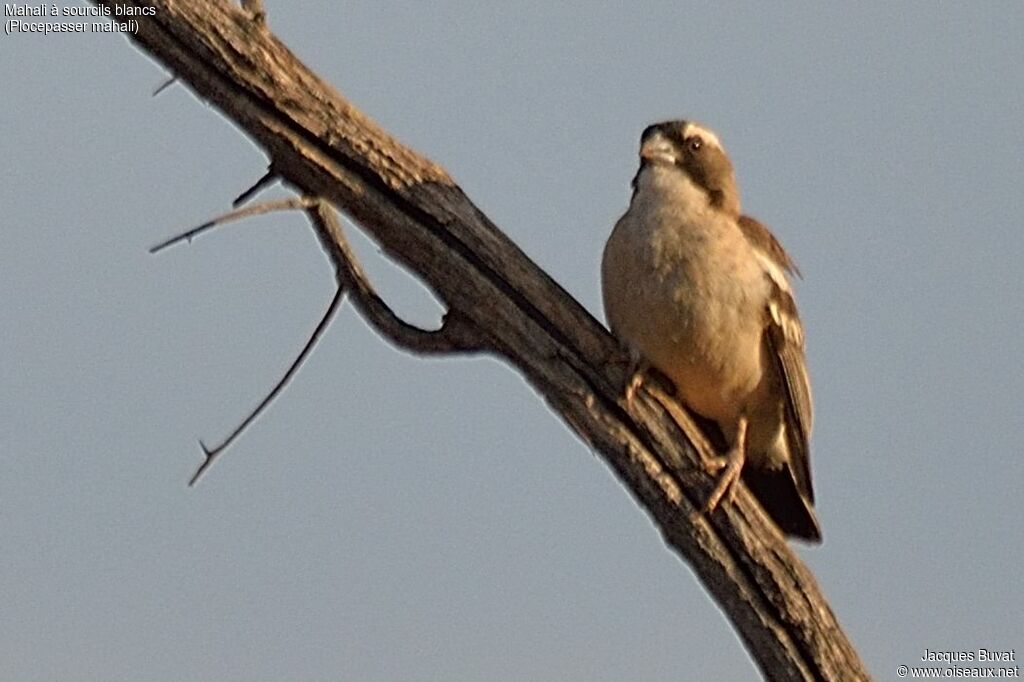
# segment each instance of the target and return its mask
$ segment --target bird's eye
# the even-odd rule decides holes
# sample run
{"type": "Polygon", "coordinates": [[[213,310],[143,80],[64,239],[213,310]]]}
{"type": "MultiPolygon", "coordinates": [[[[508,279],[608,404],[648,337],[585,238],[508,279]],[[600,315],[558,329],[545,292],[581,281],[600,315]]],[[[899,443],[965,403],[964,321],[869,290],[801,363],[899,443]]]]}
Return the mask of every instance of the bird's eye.
{"type": "Polygon", "coordinates": [[[698,151],[703,147],[703,141],[700,137],[694,136],[687,139],[686,142],[689,148],[693,151],[698,151]]]}

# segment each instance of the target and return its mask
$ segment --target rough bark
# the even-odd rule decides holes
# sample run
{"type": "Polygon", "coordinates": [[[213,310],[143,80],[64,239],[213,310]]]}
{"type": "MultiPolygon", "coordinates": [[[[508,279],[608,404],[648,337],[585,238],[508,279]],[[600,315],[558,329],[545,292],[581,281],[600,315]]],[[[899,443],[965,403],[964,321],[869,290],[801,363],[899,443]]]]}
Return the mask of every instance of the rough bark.
{"type": "MultiPolygon", "coordinates": [[[[745,489],[709,516],[697,512],[715,483],[701,465],[699,447],[707,448],[699,431],[670,398],[646,384],[628,406],[623,399],[627,367],[619,347],[607,330],[527,257],[468,198],[441,167],[398,142],[303,65],[269,30],[262,16],[217,0],[156,0],[140,2],[92,1],[100,6],[155,6],[156,16],[137,16],[139,31],[128,37],[204,100],[213,104],[268,153],[272,171],[304,195],[324,197],[370,233],[388,254],[416,273],[448,306],[452,334],[404,329],[397,320],[376,328],[404,349],[438,352],[449,342],[453,351],[477,349],[498,354],[521,371],[559,416],[607,462],[661,531],[668,545],[691,566],[732,623],[767,678],[778,680],[857,680],[870,678],[811,575],[745,489]]],[[[343,280],[346,272],[353,287],[359,278],[339,260],[346,247],[326,222],[317,229],[343,280]]],[[[372,300],[360,310],[373,318],[372,300]]]]}

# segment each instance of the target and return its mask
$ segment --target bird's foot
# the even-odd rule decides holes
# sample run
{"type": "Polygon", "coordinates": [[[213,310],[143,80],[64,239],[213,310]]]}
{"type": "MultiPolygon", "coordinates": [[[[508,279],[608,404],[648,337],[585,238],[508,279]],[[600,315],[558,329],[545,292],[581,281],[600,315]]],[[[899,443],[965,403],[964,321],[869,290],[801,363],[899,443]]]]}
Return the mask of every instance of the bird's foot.
{"type": "Polygon", "coordinates": [[[718,479],[715,487],[704,505],[704,513],[713,513],[725,495],[730,503],[733,501],[737,484],[745,461],[747,418],[741,417],[738,426],[734,444],[725,456],[718,456],[705,459],[705,465],[709,473],[718,473],[718,479]]]}
{"type": "Polygon", "coordinates": [[[627,382],[624,393],[625,400],[627,407],[631,408],[637,392],[644,381],[645,368],[640,361],[635,361],[629,368],[629,379],[627,382]]]}
{"type": "Polygon", "coordinates": [[[630,410],[641,386],[646,384],[649,388],[655,388],[669,396],[676,396],[676,388],[671,379],[651,364],[637,351],[631,348],[626,352],[621,352],[604,361],[608,364],[624,366],[627,378],[623,392],[625,407],[630,410]]]}
{"type": "Polygon", "coordinates": [[[627,378],[623,393],[624,398],[627,409],[631,408],[640,386],[644,383],[645,375],[649,369],[649,365],[636,351],[631,349],[628,353],[628,355],[624,353],[610,361],[615,364],[625,365],[627,378]]]}

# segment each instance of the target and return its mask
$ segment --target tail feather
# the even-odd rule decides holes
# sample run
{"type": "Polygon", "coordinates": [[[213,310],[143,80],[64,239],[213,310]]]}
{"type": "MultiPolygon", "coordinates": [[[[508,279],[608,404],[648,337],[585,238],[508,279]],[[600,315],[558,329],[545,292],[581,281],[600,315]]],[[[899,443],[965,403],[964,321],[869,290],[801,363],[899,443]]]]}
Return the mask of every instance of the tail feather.
{"type": "Polygon", "coordinates": [[[749,465],[743,468],[742,479],[761,504],[767,513],[786,535],[803,539],[812,542],[821,542],[822,538],[820,527],[811,503],[799,491],[793,473],[787,465],[777,469],[757,468],[749,465]]]}

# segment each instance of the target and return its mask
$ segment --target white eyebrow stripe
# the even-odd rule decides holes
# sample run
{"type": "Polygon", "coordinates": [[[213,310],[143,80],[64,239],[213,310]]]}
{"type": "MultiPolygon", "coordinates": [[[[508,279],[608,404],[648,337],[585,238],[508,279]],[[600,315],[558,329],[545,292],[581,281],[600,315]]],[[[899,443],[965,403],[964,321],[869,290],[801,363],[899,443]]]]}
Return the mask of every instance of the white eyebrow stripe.
{"type": "Polygon", "coordinates": [[[715,133],[695,123],[689,122],[684,129],[683,134],[684,138],[694,134],[701,136],[705,141],[721,149],[723,149],[719,139],[715,133]]]}

